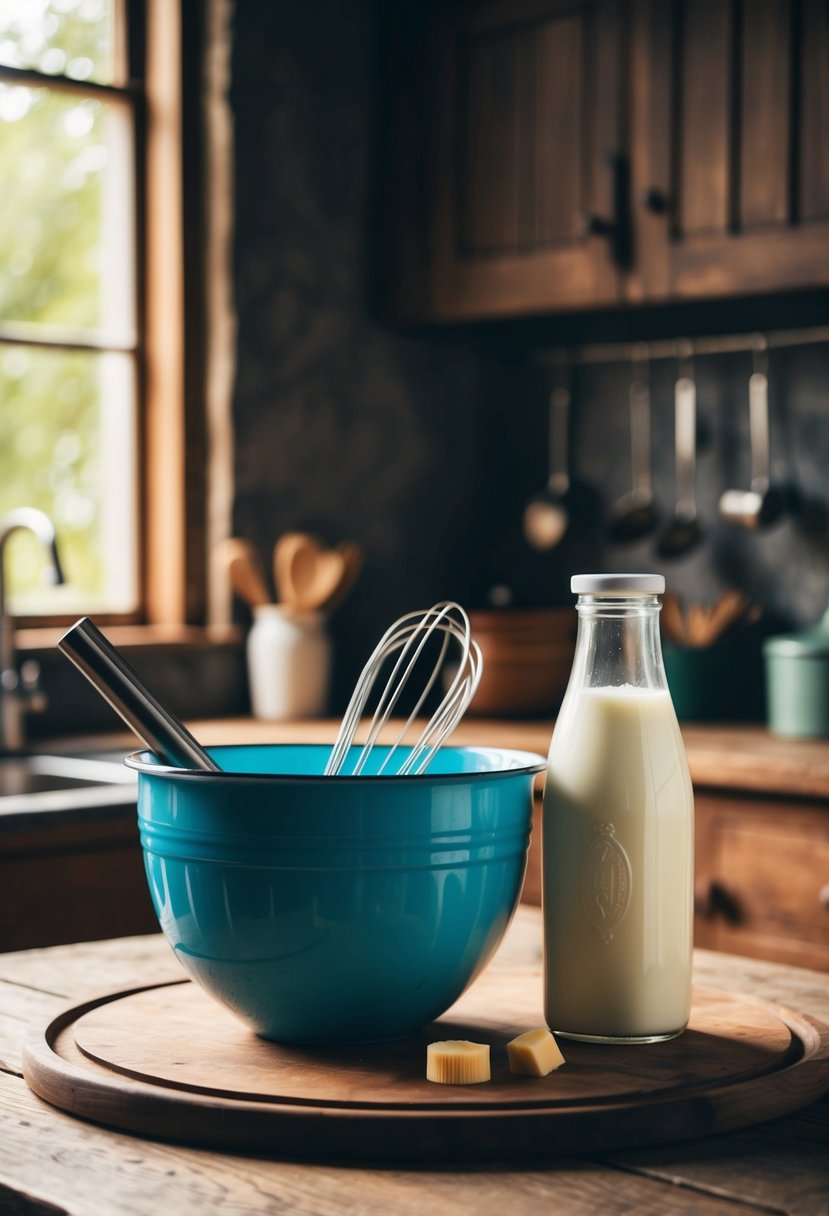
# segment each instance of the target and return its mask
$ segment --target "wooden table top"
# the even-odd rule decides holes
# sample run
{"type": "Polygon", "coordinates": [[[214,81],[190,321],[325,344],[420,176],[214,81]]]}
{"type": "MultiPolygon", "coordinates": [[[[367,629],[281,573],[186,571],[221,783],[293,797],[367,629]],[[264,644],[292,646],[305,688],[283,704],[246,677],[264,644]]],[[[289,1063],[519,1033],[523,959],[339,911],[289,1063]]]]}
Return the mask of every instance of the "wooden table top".
{"type": "MultiPolygon", "coordinates": [[[[20,1045],[27,1023],[42,1025],[59,1010],[87,995],[181,977],[181,970],[163,939],[155,935],[0,955],[0,1211],[101,1216],[179,1214],[292,1212],[312,1216],[418,1216],[430,1209],[446,1216],[461,1215],[635,1213],[639,1216],[747,1216],[783,1212],[799,1216],[825,1216],[829,1211],[829,1097],[797,1115],[739,1132],[664,1148],[611,1154],[589,1161],[565,1160],[548,1169],[487,1168],[456,1170],[373,1169],[299,1164],[225,1154],[142,1140],[82,1122],[47,1106],[30,1092],[21,1076],[20,1045]]],[[[813,971],[697,951],[695,979],[699,984],[779,1002],[829,1023],[829,977],[813,971]]],[[[539,910],[521,906],[501,950],[540,968],[541,931],[539,910]]]]}

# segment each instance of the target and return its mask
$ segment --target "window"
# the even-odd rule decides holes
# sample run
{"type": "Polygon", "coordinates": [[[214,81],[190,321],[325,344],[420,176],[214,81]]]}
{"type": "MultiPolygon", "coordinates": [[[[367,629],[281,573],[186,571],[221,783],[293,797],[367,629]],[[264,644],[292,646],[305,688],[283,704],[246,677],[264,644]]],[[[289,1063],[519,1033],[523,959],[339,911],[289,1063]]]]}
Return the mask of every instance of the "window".
{"type": "Polygon", "coordinates": [[[205,621],[207,468],[205,402],[206,319],[205,280],[210,240],[205,190],[204,108],[221,84],[206,67],[207,19],[220,6],[177,0],[0,0],[0,371],[0,514],[22,504],[40,507],[55,519],[67,582],[64,588],[43,588],[43,561],[37,542],[21,533],[10,544],[12,609],[30,624],[70,621],[83,611],[105,621],[178,627],[205,621]]]}
{"type": "Polygon", "coordinates": [[[4,187],[0,204],[0,515],[19,505],[44,509],[56,525],[67,582],[64,588],[45,590],[41,578],[45,558],[36,540],[21,533],[9,548],[9,590],[13,610],[22,614],[88,612],[135,615],[139,607],[138,485],[138,355],[136,249],[136,121],[139,90],[129,74],[125,5],[115,0],[4,0],[0,8],[0,162],[4,187]]]}

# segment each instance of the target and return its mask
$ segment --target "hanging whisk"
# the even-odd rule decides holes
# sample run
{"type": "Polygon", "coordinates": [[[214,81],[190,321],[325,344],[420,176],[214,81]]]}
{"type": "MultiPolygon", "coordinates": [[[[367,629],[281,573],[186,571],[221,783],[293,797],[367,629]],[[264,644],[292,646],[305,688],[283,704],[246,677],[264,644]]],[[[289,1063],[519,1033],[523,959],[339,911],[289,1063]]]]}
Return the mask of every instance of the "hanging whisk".
{"type": "MultiPolygon", "coordinates": [[[[465,712],[480,682],[483,661],[479,644],[472,638],[468,616],[459,604],[446,600],[427,610],[408,613],[396,621],[382,637],[358,679],[325,770],[325,775],[340,774],[380,671],[387,659],[397,653],[397,658],[375,708],[366,739],[350,772],[354,776],[360,773],[430,640],[440,635],[439,653],[417,702],[378,770],[378,775],[387,770],[397,775],[422,774],[436,753],[455,728],[465,712]],[[452,640],[458,643],[459,653],[456,670],[439,704],[398,767],[389,767],[393,757],[398,760],[405,740],[440,673],[452,640]]],[[[428,655],[421,666],[428,670],[428,655]]]]}

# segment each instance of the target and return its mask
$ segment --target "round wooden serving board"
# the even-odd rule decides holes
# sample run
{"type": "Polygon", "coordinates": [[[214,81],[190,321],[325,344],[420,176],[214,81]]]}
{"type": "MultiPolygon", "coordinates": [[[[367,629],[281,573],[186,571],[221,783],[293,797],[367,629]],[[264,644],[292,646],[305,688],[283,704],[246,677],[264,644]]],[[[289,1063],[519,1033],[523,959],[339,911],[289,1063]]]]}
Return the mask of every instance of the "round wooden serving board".
{"type": "Polygon", "coordinates": [[[506,1159],[540,1160],[701,1136],[749,1125],[797,1110],[829,1091],[829,1028],[794,1011],[714,990],[697,989],[689,1029],[675,1040],[654,1045],[606,1046],[560,1041],[567,1064],[543,1079],[511,1075],[504,1044],[522,1031],[543,1024],[539,975],[534,968],[491,968],[443,1017],[412,1039],[350,1048],[302,1049],[263,1041],[189,981],[114,993],[66,1010],[26,1044],[23,1073],[34,1092],[58,1107],[91,1120],[142,1135],[292,1158],[423,1162],[506,1159]],[[451,1037],[491,1043],[492,1082],[473,1086],[441,1086],[425,1080],[426,1044],[451,1037]]]}

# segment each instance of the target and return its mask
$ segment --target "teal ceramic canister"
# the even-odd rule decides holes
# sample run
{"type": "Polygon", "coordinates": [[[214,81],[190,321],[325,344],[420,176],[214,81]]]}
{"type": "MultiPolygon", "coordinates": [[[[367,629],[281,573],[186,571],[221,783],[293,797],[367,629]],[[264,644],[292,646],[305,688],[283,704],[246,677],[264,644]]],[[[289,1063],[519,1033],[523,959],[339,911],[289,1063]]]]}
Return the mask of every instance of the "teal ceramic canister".
{"type": "Polygon", "coordinates": [[[685,647],[664,643],[662,649],[667,681],[678,720],[704,721],[727,716],[723,711],[724,694],[730,689],[730,675],[728,667],[724,660],[724,648],[720,646],[700,647],[685,647]]]}
{"type": "Polygon", "coordinates": [[[534,776],[546,766],[543,758],[529,753],[485,748],[442,748],[424,776],[377,776],[386,748],[373,749],[370,774],[323,777],[329,747],[276,745],[210,748],[221,774],[163,767],[150,753],[138,753],[126,762],[138,770],[138,823],[151,896],[163,933],[190,976],[265,1037],[296,1044],[344,1043],[398,1038],[410,1034],[445,1011],[479,973],[499,943],[517,905],[526,864],[534,776]]]}
{"type": "Polygon", "coordinates": [[[800,634],[783,635],[767,639],[763,646],[769,727],[774,733],[790,737],[829,738],[829,610],[817,626],[800,634]]]}

